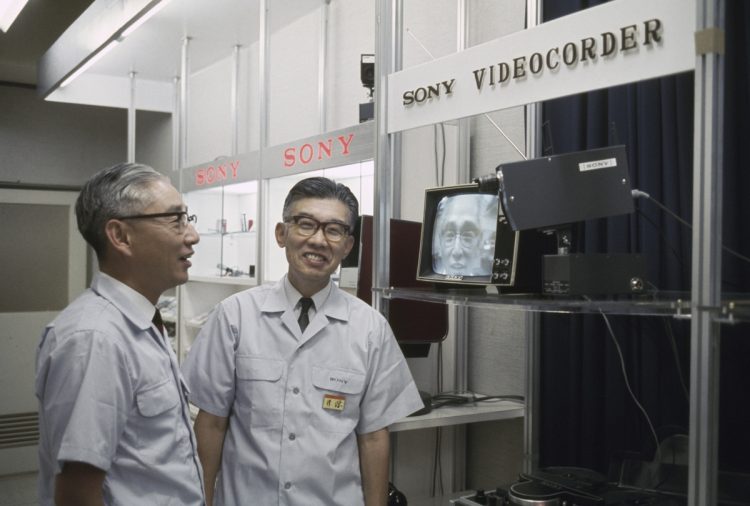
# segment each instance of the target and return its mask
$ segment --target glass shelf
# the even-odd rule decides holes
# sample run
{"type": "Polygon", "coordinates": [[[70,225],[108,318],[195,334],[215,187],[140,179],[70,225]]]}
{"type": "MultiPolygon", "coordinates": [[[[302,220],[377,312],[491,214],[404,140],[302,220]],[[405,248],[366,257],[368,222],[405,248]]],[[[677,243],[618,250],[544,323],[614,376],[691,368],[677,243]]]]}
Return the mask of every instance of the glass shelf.
{"type": "MultiPolygon", "coordinates": [[[[580,296],[547,296],[539,294],[490,293],[486,288],[468,289],[450,289],[440,290],[425,288],[376,287],[372,290],[388,299],[406,299],[484,308],[496,308],[501,305],[505,309],[554,313],[611,314],[646,316],[671,316],[677,318],[691,318],[690,292],[657,292],[639,295],[612,296],[605,298],[591,298],[580,296]]],[[[750,294],[724,294],[721,305],[715,308],[715,321],[722,323],[736,323],[750,321],[750,294]]]]}
{"type": "Polygon", "coordinates": [[[211,283],[234,285],[242,285],[253,286],[257,285],[257,281],[255,278],[251,278],[247,276],[203,276],[200,275],[196,276],[190,276],[189,280],[190,282],[211,283]]]}
{"type": "Polygon", "coordinates": [[[248,231],[233,231],[221,232],[213,230],[203,232],[199,232],[200,237],[209,236],[223,236],[244,235],[256,235],[256,230],[248,231]]]}
{"type": "Polygon", "coordinates": [[[396,432],[480,422],[521,418],[525,415],[524,403],[502,400],[495,401],[485,401],[455,406],[443,406],[423,415],[406,417],[389,426],[390,432],[396,432]]]}

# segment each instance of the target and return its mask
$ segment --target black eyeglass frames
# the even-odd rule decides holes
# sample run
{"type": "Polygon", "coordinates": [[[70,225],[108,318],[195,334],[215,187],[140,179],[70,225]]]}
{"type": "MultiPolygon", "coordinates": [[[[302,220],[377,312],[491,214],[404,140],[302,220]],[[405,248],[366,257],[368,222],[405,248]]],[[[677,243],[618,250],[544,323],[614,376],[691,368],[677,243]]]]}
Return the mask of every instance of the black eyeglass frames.
{"type": "Polygon", "coordinates": [[[322,222],[308,216],[296,215],[284,220],[286,223],[290,223],[294,225],[297,232],[301,235],[307,237],[315,235],[322,227],[325,238],[332,242],[339,242],[349,234],[350,226],[336,221],[322,222]]]}
{"type": "Polygon", "coordinates": [[[194,214],[189,214],[188,211],[177,211],[175,212],[156,213],[148,214],[144,214],[116,217],[115,219],[123,220],[134,219],[147,219],[167,217],[171,217],[175,218],[174,223],[178,224],[182,228],[186,228],[189,222],[195,225],[197,222],[197,216],[194,214]]]}

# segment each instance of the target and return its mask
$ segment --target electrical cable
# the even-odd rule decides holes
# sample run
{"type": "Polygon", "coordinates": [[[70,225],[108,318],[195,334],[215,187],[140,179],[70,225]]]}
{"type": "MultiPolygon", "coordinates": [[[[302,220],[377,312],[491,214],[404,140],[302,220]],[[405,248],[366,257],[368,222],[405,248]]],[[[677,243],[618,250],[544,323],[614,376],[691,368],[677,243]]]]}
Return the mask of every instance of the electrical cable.
{"type": "Polygon", "coordinates": [[[653,425],[648,414],[645,409],[639,401],[631,388],[626,369],[624,357],[620,346],[617,340],[608,318],[600,308],[599,311],[604,320],[612,340],[619,356],[622,373],[626,387],[633,401],[636,405],[643,415],[654,438],[656,447],[655,446],[654,462],[660,462],[661,458],[659,440],[653,425]]]}
{"type": "Polygon", "coordinates": [[[685,398],[689,403],[690,398],[689,391],[685,382],[677,348],[676,343],[676,339],[669,320],[668,318],[664,318],[663,321],[668,335],[670,339],[671,348],[677,369],[678,375],[680,382],[685,398]]]}
{"type": "Polygon", "coordinates": [[[654,227],[658,232],[662,239],[663,243],[667,246],[674,256],[680,267],[680,268],[684,270],[686,266],[683,262],[678,250],[673,246],[672,246],[671,242],[665,234],[662,227],[661,227],[656,223],[638,207],[637,211],[640,216],[654,227]]]}
{"type": "MultiPolygon", "coordinates": [[[[652,197],[646,192],[636,189],[631,189],[631,195],[635,198],[645,198],[652,202],[679,222],[692,231],[693,227],[692,224],[682,218],[667,207],[652,197]]],[[[721,246],[723,250],[743,261],[750,263],[750,258],[722,244],[721,246]]]]}

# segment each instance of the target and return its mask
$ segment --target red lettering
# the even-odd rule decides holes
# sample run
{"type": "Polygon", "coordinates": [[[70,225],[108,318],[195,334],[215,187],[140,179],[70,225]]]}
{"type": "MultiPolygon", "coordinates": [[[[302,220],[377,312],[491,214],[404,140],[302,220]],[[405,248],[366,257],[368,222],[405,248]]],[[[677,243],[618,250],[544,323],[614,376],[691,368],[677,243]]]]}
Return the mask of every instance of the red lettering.
{"type": "Polygon", "coordinates": [[[226,168],[224,165],[221,165],[217,166],[217,180],[225,180],[227,179],[227,175],[226,168]]]}
{"type": "MultiPolygon", "coordinates": [[[[333,157],[333,145],[337,140],[341,147],[341,155],[345,156],[350,154],[350,146],[354,138],[354,134],[339,135],[335,140],[332,138],[314,143],[305,143],[298,148],[294,147],[286,148],[283,153],[283,163],[284,167],[289,168],[293,167],[298,161],[303,164],[308,165],[317,155],[317,160],[333,157]]],[[[233,165],[233,169],[236,176],[236,170],[233,165]]],[[[236,165],[239,166],[239,161],[236,165]]]]}
{"type": "Polygon", "coordinates": [[[353,140],[354,134],[350,133],[346,139],[344,136],[338,136],[338,139],[341,144],[343,148],[342,153],[342,155],[348,155],[349,153],[349,146],[352,140],[353,140]]]}
{"type": "Polygon", "coordinates": [[[195,173],[195,183],[197,186],[201,186],[205,184],[205,173],[204,169],[197,169],[195,173]]]}
{"type": "Polygon", "coordinates": [[[215,182],[216,178],[216,172],[215,167],[211,166],[206,169],[206,179],[209,184],[215,182]]]}
{"type": "Polygon", "coordinates": [[[317,160],[321,160],[325,151],[327,158],[331,158],[331,154],[333,139],[328,139],[327,142],[319,141],[318,146],[319,150],[317,160]]]}
{"type": "Polygon", "coordinates": [[[230,162],[230,167],[232,171],[232,178],[235,179],[237,178],[237,174],[240,163],[239,159],[238,161],[234,161],[230,162]]]}
{"type": "Polygon", "coordinates": [[[309,164],[313,157],[314,152],[312,144],[307,143],[302,145],[299,151],[299,157],[300,161],[304,164],[309,164]],[[306,150],[309,154],[309,156],[305,155],[306,150]]]}
{"type": "Polygon", "coordinates": [[[296,155],[295,157],[296,149],[293,147],[284,150],[284,167],[291,167],[295,165],[296,161],[296,155]]]}

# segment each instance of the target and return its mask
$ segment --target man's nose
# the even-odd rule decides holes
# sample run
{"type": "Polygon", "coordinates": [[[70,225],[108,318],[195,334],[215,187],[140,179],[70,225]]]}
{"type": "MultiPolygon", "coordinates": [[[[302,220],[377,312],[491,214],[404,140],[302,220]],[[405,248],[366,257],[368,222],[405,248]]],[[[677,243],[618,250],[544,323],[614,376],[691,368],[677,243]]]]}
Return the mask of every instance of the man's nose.
{"type": "Polygon", "coordinates": [[[308,241],[314,241],[312,242],[323,244],[327,244],[327,239],[325,235],[323,227],[321,226],[310,236],[308,237],[308,241]]]}
{"type": "Polygon", "coordinates": [[[192,223],[188,223],[186,232],[185,233],[185,242],[189,244],[197,244],[200,240],[200,236],[195,228],[192,223]]]}

